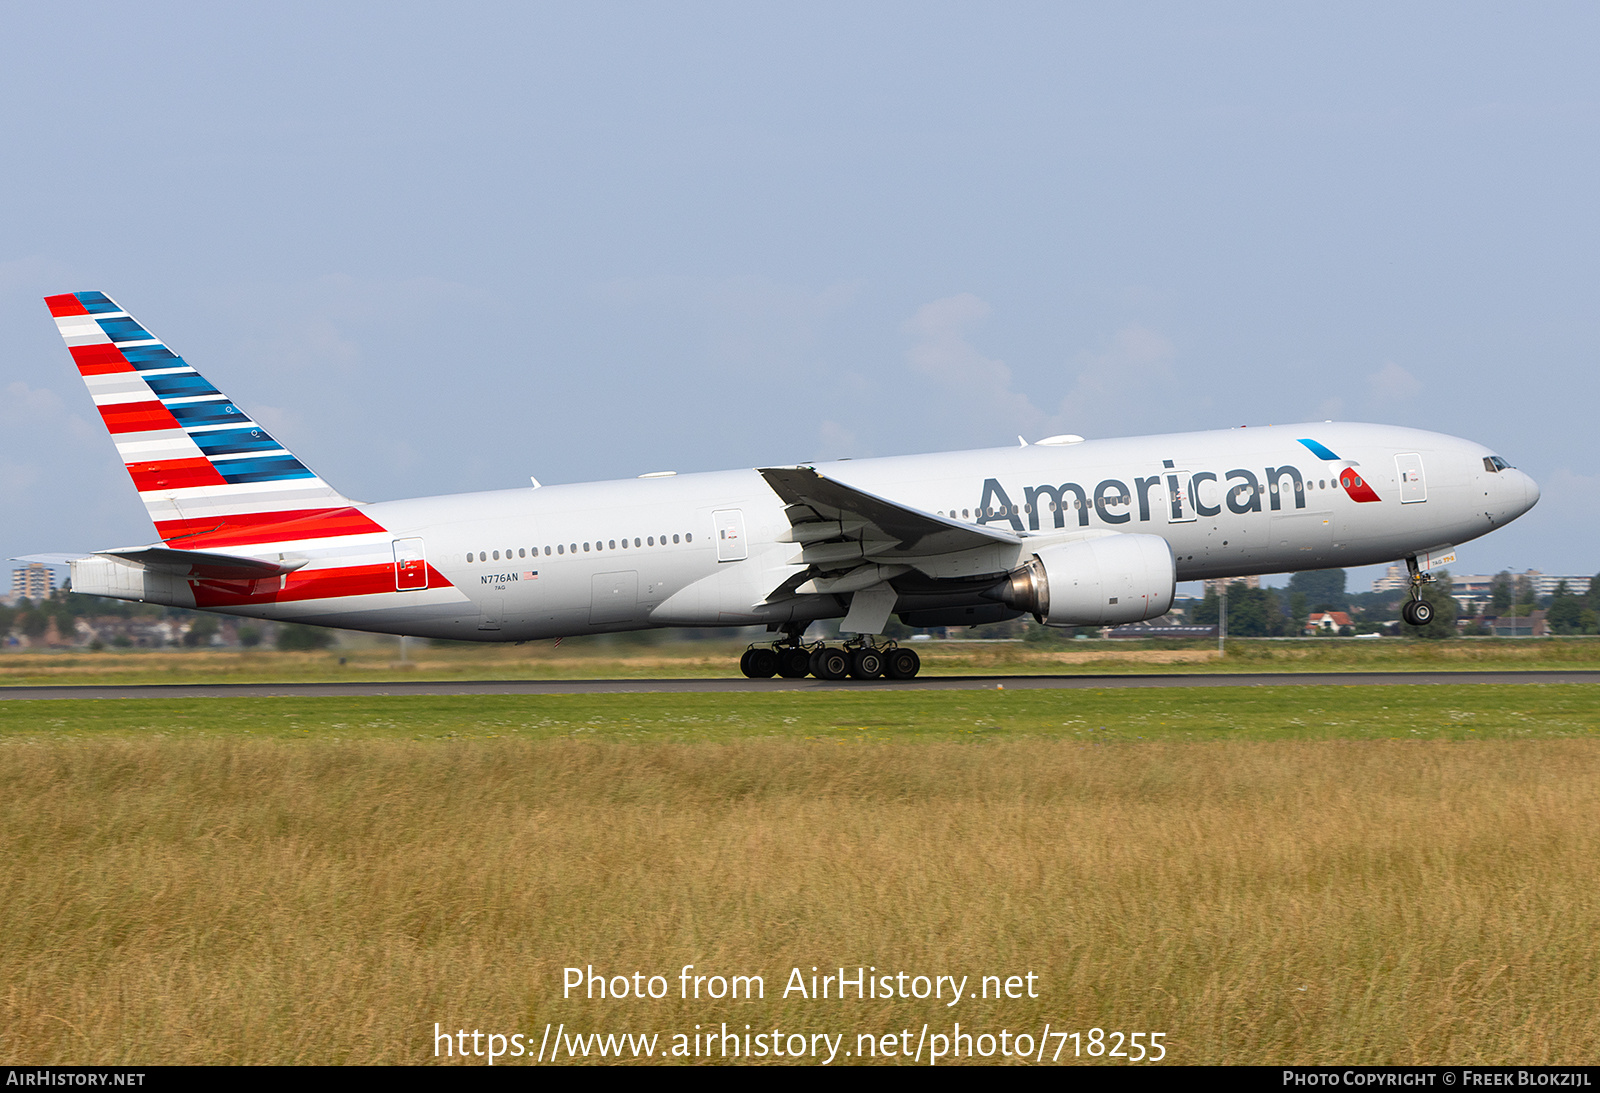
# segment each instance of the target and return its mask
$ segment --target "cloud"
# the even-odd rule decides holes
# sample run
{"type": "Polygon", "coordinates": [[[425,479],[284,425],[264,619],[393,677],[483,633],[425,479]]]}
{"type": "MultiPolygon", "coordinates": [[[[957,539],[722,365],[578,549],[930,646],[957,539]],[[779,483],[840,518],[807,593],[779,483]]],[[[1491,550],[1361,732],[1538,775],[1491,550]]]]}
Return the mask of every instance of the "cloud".
{"type": "Polygon", "coordinates": [[[1132,324],[1117,331],[1102,350],[1080,355],[1080,369],[1073,386],[1061,402],[1056,421],[1072,431],[1092,435],[1093,423],[1105,421],[1124,423],[1152,418],[1169,410],[1179,394],[1174,364],[1176,352],[1172,342],[1160,333],[1132,324]]]}
{"type": "Polygon", "coordinates": [[[985,355],[968,341],[967,330],[986,319],[993,313],[989,304],[968,292],[924,304],[901,328],[913,341],[906,355],[907,366],[913,372],[960,396],[959,410],[965,421],[977,425],[993,425],[1004,431],[1034,431],[1046,422],[1046,417],[1024,393],[1012,390],[1013,372],[1003,361],[985,355]]]}
{"type": "Polygon", "coordinates": [[[13,381],[6,386],[4,396],[0,400],[0,421],[10,425],[35,424],[58,417],[62,410],[62,399],[52,389],[31,387],[23,381],[13,381]]]}
{"type": "Polygon", "coordinates": [[[1370,396],[1379,405],[1412,399],[1423,390],[1423,384],[1404,368],[1393,362],[1387,362],[1379,371],[1368,375],[1367,380],[1370,396]]]}
{"type": "Polygon", "coordinates": [[[81,290],[82,286],[68,287],[76,276],[67,264],[43,255],[0,261],[0,296],[23,295],[33,296],[31,303],[39,309],[39,314],[44,315],[42,297],[47,294],[81,290]]]}
{"type": "Polygon", "coordinates": [[[373,332],[395,327],[415,328],[419,320],[444,306],[466,307],[481,302],[481,291],[460,283],[428,277],[388,281],[359,279],[345,274],[330,274],[305,281],[282,285],[252,285],[227,294],[216,305],[222,315],[234,314],[236,328],[249,332],[234,349],[244,363],[285,371],[360,370],[367,362],[366,346],[373,332]]]}
{"type": "Polygon", "coordinates": [[[851,457],[867,454],[859,451],[857,447],[858,442],[855,432],[831,420],[823,420],[818,427],[819,449],[814,459],[823,460],[851,457]]]}
{"type": "MultiPolygon", "coordinates": [[[[1086,435],[1119,435],[1133,427],[1166,427],[1180,402],[1174,343],[1159,332],[1133,324],[1117,330],[1100,348],[1079,353],[1072,367],[1073,382],[1058,399],[1059,385],[1019,391],[1012,369],[1002,360],[986,355],[971,343],[970,331],[993,314],[988,304],[970,292],[926,303],[901,329],[914,340],[906,359],[910,370],[948,392],[958,394],[960,419],[987,442],[998,443],[1019,433],[1034,438],[1064,431],[1086,435]]],[[[1183,399],[1194,400],[1193,392],[1183,391],[1183,399]]]]}
{"type": "Polygon", "coordinates": [[[706,348],[699,360],[723,371],[752,368],[795,368],[813,366],[812,353],[826,322],[857,302],[866,284],[856,279],[818,288],[772,281],[764,278],[743,276],[716,280],[684,277],[630,278],[612,280],[597,286],[596,293],[603,302],[626,310],[649,312],[658,338],[660,325],[686,324],[706,348]]]}

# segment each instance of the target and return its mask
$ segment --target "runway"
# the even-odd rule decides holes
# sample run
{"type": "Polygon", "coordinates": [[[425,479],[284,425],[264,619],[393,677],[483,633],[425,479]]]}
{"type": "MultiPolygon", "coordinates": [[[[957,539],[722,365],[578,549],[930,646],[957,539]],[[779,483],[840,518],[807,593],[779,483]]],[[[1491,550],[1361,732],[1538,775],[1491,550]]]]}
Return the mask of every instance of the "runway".
{"type": "Polygon", "coordinates": [[[525,695],[661,693],[730,693],[874,691],[1050,690],[1209,687],[1402,686],[1452,686],[1486,684],[1600,684],[1600,671],[1554,671],[1146,674],[1142,675],[1092,675],[932,676],[906,681],[843,681],[727,678],[671,679],[426,681],[289,683],[16,686],[0,687],[0,700],[81,699],[152,699],[212,697],[331,697],[525,695]]]}

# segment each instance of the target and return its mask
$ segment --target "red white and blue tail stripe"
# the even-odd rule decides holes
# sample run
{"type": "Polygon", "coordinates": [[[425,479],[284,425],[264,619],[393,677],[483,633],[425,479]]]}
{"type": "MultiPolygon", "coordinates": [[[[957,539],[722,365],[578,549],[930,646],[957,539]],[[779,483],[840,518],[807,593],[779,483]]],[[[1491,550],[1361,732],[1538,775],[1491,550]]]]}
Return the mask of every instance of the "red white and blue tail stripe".
{"type": "Polygon", "coordinates": [[[381,531],[378,526],[280,444],[226,396],[101,292],[81,292],[47,297],[46,302],[162,540],[189,549],[268,541],[316,539],[381,531]]]}

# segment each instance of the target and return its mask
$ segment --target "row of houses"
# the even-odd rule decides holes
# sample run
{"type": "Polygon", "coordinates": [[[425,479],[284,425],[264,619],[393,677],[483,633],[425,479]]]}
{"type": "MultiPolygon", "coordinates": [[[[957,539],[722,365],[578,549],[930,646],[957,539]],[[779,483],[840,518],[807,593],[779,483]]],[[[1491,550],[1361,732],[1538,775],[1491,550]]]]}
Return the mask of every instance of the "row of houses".
{"type": "MultiPolygon", "coordinates": [[[[1194,639],[1215,638],[1219,629],[1214,625],[1194,625],[1162,618],[1107,629],[1105,636],[1113,638],[1149,638],[1194,639]]],[[[1544,610],[1536,610],[1526,616],[1492,616],[1480,619],[1461,619],[1457,625],[1464,627],[1470,622],[1476,622],[1493,637],[1545,637],[1551,633],[1544,610]]],[[[1313,612],[1308,618],[1304,628],[1305,636],[1337,635],[1352,636],[1355,632],[1355,623],[1345,611],[1313,612]]],[[[1399,633],[1398,620],[1385,624],[1393,633],[1399,633]]]]}

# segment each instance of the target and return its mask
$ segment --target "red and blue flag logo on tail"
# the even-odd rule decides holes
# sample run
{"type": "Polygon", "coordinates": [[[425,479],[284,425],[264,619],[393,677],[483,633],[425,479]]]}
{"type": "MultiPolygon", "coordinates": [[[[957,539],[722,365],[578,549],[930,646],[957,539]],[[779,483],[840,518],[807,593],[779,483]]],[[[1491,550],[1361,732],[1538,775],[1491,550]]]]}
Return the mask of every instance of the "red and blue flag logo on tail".
{"type": "Polygon", "coordinates": [[[366,534],[383,530],[294,456],[227,397],[102,292],[81,292],[46,297],[47,305],[162,539],[189,548],[366,534]]]}

